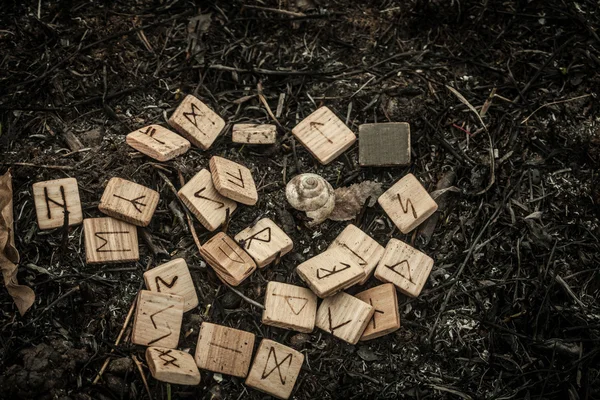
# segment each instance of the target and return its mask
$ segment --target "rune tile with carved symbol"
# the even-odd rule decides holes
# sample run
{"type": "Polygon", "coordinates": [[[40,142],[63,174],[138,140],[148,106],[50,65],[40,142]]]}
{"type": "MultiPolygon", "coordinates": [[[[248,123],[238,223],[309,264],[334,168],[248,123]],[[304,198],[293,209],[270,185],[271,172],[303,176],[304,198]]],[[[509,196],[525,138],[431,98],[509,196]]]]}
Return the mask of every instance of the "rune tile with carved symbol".
{"type": "Polygon", "coordinates": [[[192,355],[183,351],[161,347],[147,347],[145,355],[149,370],[154,378],[164,382],[183,385],[197,385],[200,381],[200,373],[192,355]]]}
{"type": "Polygon", "coordinates": [[[270,144],[274,144],[276,141],[276,126],[271,124],[234,124],[232,130],[232,141],[235,143],[263,145],[270,144]]]}
{"type": "Polygon", "coordinates": [[[256,265],[253,259],[230,237],[223,232],[219,232],[201,246],[200,250],[200,254],[215,271],[218,277],[233,286],[237,286],[249,276],[256,269],[256,265]]]}
{"type": "Polygon", "coordinates": [[[313,331],[315,323],[317,304],[317,297],[310,289],[302,287],[274,281],[270,281],[267,285],[264,303],[265,307],[262,316],[262,323],[268,325],[308,333],[313,331]]]}
{"type": "Polygon", "coordinates": [[[102,218],[90,218],[83,220],[84,230],[86,254],[86,264],[121,263],[136,261],[139,259],[139,251],[138,244],[137,227],[128,223],[109,217],[102,218]]]}
{"type": "Polygon", "coordinates": [[[183,316],[184,300],[181,296],[170,294],[153,292],[145,290],[141,290],[138,295],[136,312],[135,312],[132,335],[132,343],[147,346],[155,346],[169,348],[176,348],[179,342],[179,338],[183,316]]]}
{"type": "Polygon", "coordinates": [[[33,183],[33,196],[37,217],[38,225],[41,230],[50,229],[64,226],[65,222],[65,212],[67,213],[68,223],[69,226],[81,224],[83,217],[77,181],[74,177],[33,183]]]}
{"type": "Polygon", "coordinates": [[[210,169],[212,176],[214,187],[220,194],[243,204],[250,205],[256,204],[258,197],[256,186],[251,172],[247,167],[227,159],[213,155],[209,162],[210,169]]]}
{"type": "Polygon", "coordinates": [[[390,283],[386,283],[356,294],[355,297],[369,304],[375,308],[374,313],[360,339],[361,341],[374,339],[385,335],[395,331],[400,328],[400,317],[398,307],[397,295],[395,286],[390,283]]]}
{"type": "Polygon", "coordinates": [[[159,202],[159,192],[133,182],[115,177],[108,182],[98,206],[99,210],[105,214],[132,224],[143,227],[148,226],[159,202]]]}
{"type": "Polygon", "coordinates": [[[234,238],[242,247],[256,262],[258,267],[262,268],[291,251],[293,247],[293,242],[286,233],[269,218],[263,218],[253,225],[238,233],[234,238]]]}
{"type": "Polygon", "coordinates": [[[366,327],[375,311],[374,307],[363,301],[344,292],[342,292],[324,299],[317,312],[316,323],[317,327],[351,344],[356,344],[361,337],[366,327]]]}
{"type": "Polygon", "coordinates": [[[187,152],[191,146],[189,141],[177,134],[159,125],[149,125],[129,133],[126,137],[126,143],[133,148],[150,157],[162,162],[170,160],[187,152]]]}
{"type": "Polygon", "coordinates": [[[195,145],[203,150],[207,150],[213,143],[225,126],[225,122],[223,119],[200,100],[191,95],[187,95],[168,120],[169,125],[195,145]]]}
{"type": "Polygon", "coordinates": [[[143,274],[146,287],[150,291],[162,293],[168,293],[182,296],[185,302],[184,307],[184,313],[193,309],[198,305],[198,299],[195,287],[189,270],[186,261],[182,258],[178,258],[148,270],[143,274]]]}

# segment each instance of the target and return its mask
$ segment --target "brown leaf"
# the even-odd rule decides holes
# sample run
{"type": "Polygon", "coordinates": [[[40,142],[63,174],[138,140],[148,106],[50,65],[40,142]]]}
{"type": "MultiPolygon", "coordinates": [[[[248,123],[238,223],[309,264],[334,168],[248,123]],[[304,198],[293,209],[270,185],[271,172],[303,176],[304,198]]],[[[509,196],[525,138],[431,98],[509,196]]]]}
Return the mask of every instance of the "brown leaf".
{"type": "Polygon", "coordinates": [[[339,188],[335,190],[335,206],[333,212],[329,215],[329,219],[336,221],[345,221],[353,219],[361,210],[366,201],[370,198],[368,206],[372,207],[375,203],[382,192],[381,183],[370,181],[366,181],[346,187],[339,188]]]}
{"type": "Polygon", "coordinates": [[[24,315],[27,310],[31,307],[35,300],[35,295],[32,289],[26,286],[18,284],[17,277],[17,265],[19,261],[19,255],[14,243],[13,218],[13,196],[11,175],[10,170],[0,178],[0,269],[2,272],[5,286],[12,297],[21,315],[24,315]]]}

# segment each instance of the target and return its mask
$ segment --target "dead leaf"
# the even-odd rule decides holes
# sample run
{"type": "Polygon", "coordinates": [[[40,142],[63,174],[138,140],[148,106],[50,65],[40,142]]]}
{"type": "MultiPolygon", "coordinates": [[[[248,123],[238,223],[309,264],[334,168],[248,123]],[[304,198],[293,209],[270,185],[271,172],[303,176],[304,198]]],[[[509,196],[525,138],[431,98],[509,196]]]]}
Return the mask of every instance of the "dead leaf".
{"type": "Polygon", "coordinates": [[[193,56],[198,63],[204,63],[204,52],[206,47],[204,42],[202,40],[202,35],[207,32],[211,24],[211,13],[201,14],[190,18],[188,25],[188,36],[187,59],[193,56]]]}
{"type": "Polygon", "coordinates": [[[333,211],[328,218],[335,221],[345,221],[353,219],[361,210],[368,198],[369,200],[368,207],[372,207],[376,202],[378,198],[382,193],[381,183],[370,181],[363,182],[346,187],[339,188],[335,190],[335,206],[333,211]]]}
{"type": "Polygon", "coordinates": [[[35,295],[32,289],[26,286],[18,284],[17,277],[17,265],[19,261],[19,255],[14,243],[13,216],[13,196],[11,175],[10,170],[0,178],[0,269],[3,275],[5,287],[13,299],[21,315],[24,315],[27,310],[31,307],[35,300],[35,295]]]}

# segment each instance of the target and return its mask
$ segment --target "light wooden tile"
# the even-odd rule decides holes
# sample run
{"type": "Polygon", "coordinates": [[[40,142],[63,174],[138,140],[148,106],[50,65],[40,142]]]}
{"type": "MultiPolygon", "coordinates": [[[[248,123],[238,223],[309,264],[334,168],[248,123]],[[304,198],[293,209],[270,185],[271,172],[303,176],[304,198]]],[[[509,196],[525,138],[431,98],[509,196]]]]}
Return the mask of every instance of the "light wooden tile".
{"type": "Polygon", "coordinates": [[[191,95],[187,95],[168,121],[169,125],[186,138],[193,144],[201,149],[206,150],[210,147],[224,127],[226,122],[223,119],[207,106],[203,102],[191,95]]]}
{"type": "Polygon", "coordinates": [[[173,349],[160,347],[147,347],[145,354],[148,367],[153,377],[158,380],[169,383],[184,385],[198,385],[200,382],[200,373],[196,364],[193,356],[185,352],[173,349]]]}
{"type": "Polygon", "coordinates": [[[232,129],[232,140],[234,143],[249,144],[272,144],[276,143],[276,126],[271,124],[235,124],[232,129]]]}
{"type": "Polygon", "coordinates": [[[396,183],[379,197],[378,202],[390,218],[402,233],[408,233],[424,221],[436,211],[438,206],[414,175],[408,174],[396,183]]]}
{"type": "Polygon", "coordinates": [[[374,312],[374,308],[370,305],[344,292],[342,292],[330,297],[326,298],[321,304],[317,312],[316,323],[317,327],[351,344],[356,344],[361,337],[374,312]]]}
{"type": "Polygon", "coordinates": [[[304,359],[303,354],[289,347],[268,339],[263,339],[260,344],[253,362],[252,367],[246,381],[246,385],[265,393],[269,394],[280,399],[288,399],[291,394],[301,369],[304,359]]]}
{"type": "Polygon", "coordinates": [[[363,280],[365,275],[364,269],[360,266],[356,257],[349,252],[339,248],[332,248],[304,262],[297,267],[297,272],[317,296],[324,298],[330,296],[355,284],[363,280]]]}
{"type": "Polygon", "coordinates": [[[243,204],[250,205],[256,204],[258,197],[257,191],[253,177],[249,169],[242,165],[218,156],[213,156],[209,162],[210,169],[212,176],[214,187],[220,194],[243,204]]]}
{"type": "Polygon", "coordinates": [[[145,284],[148,290],[155,292],[178,295],[184,298],[184,312],[194,309],[198,304],[198,299],[194,283],[186,262],[183,258],[178,258],[158,266],[147,271],[143,274],[145,284]]]}
{"type": "Polygon", "coordinates": [[[392,283],[386,283],[356,294],[355,297],[369,304],[374,307],[374,313],[366,327],[360,340],[362,341],[374,339],[396,331],[400,328],[400,317],[399,313],[396,289],[392,283]]]}
{"type": "Polygon", "coordinates": [[[292,133],[309,152],[323,164],[328,164],[350,147],[356,140],[356,136],[328,107],[321,107],[307,117],[292,129],[292,133]]]}
{"type": "Polygon", "coordinates": [[[293,247],[293,242],[285,232],[280,228],[269,218],[263,218],[257,222],[254,226],[249,227],[238,233],[234,238],[242,247],[255,261],[258,267],[262,268],[269,264],[276,259],[279,254],[279,258],[291,251],[293,247]]]}
{"type": "Polygon", "coordinates": [[[392,122],[388,123],[383,123],[363,124],[359,126],[359,164],[362,166],[390,166],[409,165],[411,160],[410,133],[410,124],[403,122],[392,122]]]}
{"type": "Polygon", "coordinates": [[[195,358],[197,366],[202,369],[243,378],[247,376],[251,361],[255,337],[252,333],[206,322],[202,322],[196,348],[195,358]]]}
{"type": "Polygon", "coordinates": [[[312,332],[314,328],[317,308],[317,297],[311,290],[306,288],[279,282],[272,281],[267,284],[264,303],[265,307],[262,316],[262,323],[268,325],[308,333],[312,332]]]}
{"type": "Polygon", "coordinates": [[[213,184],[211,174],[207,169],[202,169],[188,182],[179,190],[178,195],[183,202],[207,230],[213,231],[219,228],[226,220],[228,208],[231,216],[237,207],[236,202],[221,195],[217,192],[213,184]]]}
{"type": "Polygon", "coordinates": [[[82,222],[83,217],[78,188],[77,180],[74,177],[33,183],[33,195],[39,229],[43,230],[50,229],[64,226],[64,215],[65,207],[68,212],[68,226],[77,225],[82,222]]]}
{"type": "Polygon", "coordinates": [[[214,236],[202,245],[200,252],[201,255],[211,267],[217,271],[219,276],[233,286],[237,286],[249,276],[256,268],[256,264],[248,254],[231,238],[221,231],[214,236]]]}
{"type": "Polygon", "coordinates": [[[159,192],[133,182],[116,177],[110,179],[104,191],[98,207],[101,212],[110,216],[138,226],[148,226],[159,202],[159,192]]]}
{"type": "Polygon", "coordinates": [[[95,218],[85,219],[83,223],[84,227],[84,231],[86,252],[86,264],[114,263],[123,263],[139,260],[139,254],[137,230],[136,226],[110,217],[103,218],[95,218]]]}
{"type": "Polygon", "coordinates": [[[358,283],[362,285],[367,281],[376,267],[384,252],[384,247],[377,242],[359,228],[352,224],[350,224],[337,236],[329,248],[340,247],[348,251],[356,257],[360,266],[365,270],[365,277],[358,283]]]}
{"type": "Polygon", "coordinates": [[[412,297],[417,297],[425,284],[432,269],[433,263],[433,259],[400,240],[395,239],[391,239],[386,246],[384,254],[375,272],[375,277],[381,281],[393,283],[402,293],[412,297]]]}
{"type": "Polygon", "coordinates": [[[191,146],[189,141],[177,134],[159,125],[150,125],[129,133],[126,137],[126,143],[133,148],[146,155],[161,162],[167,161],[172,159],[187,152],[191,146]]]}
{"type": "Polygon", "coordinates": [[[176,295],[141,290],[138,296],[137,303],[132,332],[132,343],[147,346],[155,346],[169,348],[176,348],[178,344],[183,317],[184,301],[183,297],[176,295]]]}

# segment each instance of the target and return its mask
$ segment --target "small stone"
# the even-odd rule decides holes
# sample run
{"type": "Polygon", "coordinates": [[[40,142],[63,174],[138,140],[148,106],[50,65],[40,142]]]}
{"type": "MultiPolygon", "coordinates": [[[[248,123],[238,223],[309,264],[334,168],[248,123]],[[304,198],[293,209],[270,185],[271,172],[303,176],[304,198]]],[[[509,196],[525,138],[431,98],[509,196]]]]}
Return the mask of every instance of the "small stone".
{"type": "Polygon", "coordinates": [[[227,291],[223,296],[221,299],[221,303],[224,308],[227,309],[233,309],[238,308],[241,302],[241,298],[236,294],[231,291],[227,291]]]}
{"type": "Polygon", "coordinates": [[[300,333],[295,335],[290,338],[290,344],[293,348],[297,349],[301,349],[304,348],[307,343],[309,343],[311,338],[310,335],[304,333],[300,333]]]}
{"type": "Polygon", "coordinates": [[[111,361],[109,365],[108,371],[115,374],[120,375],[124,375],[129,372],[133,371],[133,362],[131,358],[127,357],[121,357],[123,358],[118,358],[111,361]]]}

